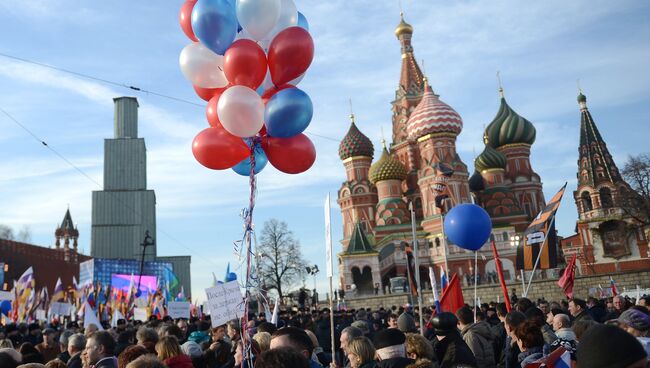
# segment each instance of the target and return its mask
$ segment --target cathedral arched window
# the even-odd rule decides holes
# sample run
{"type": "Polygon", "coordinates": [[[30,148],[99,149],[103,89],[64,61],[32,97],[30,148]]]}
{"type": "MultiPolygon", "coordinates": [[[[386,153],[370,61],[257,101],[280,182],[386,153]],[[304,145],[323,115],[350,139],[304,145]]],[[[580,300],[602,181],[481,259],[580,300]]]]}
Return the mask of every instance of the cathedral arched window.
{"type": "Polygon", "coordinates": [[[610,189],[605,187],[600,189],[599,192],[600,200],[602,209],[603,208],[609,208],[613,207],[613,203],[611,190],[610,189]]]}
{"type": "Polygon", "coordinates": [[[589,192],[586,191],[581,194],[581,199],[584,211],[591,211],[593,208],[591,197],[589,193],[589,192]]]}
{"type": "Polygon", "coordinates": [[[504,231],[503,233],[502,231],[502,240],[504,241],[508,241],[508,233],[504,231]]]}
{"type": "Polygon", "coordinates": [[[440,247],[441,243],[440,238],[436,237],[434,243],[435,241],[435,245],[436,247],[440,247]]]}

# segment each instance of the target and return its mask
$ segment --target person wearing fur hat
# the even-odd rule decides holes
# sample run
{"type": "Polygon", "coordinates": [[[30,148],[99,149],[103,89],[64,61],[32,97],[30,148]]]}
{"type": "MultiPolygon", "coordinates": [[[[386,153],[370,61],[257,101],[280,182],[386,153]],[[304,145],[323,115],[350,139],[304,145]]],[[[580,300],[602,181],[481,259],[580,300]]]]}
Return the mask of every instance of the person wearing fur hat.
{"type": "Polygon", "coordinates": [[[611,367],[630,368],[646,368],[648,364],[648,355],[642,346],[633,336],[622,329],[612,325],[596,325],[589,329],[580,340],[576,355],[578,368],[607,368],[611,367]]]}
{"type": "Polygon", "coordinates": [[[375,334],[373,342],[379,361],[376,367],[383,368],[404,368],[415,361],[406,357],[406,349],[405,344],[406,338],[405,334],[398,329],[385,329],[387,330],[382,330],[375,334]]]}
{"type": "Polygon", "coordinates": [[[439,364],[440,368],[465,367],[477,367],[476,360],[472,352],[461,336],[457,328],[458,320],[454,314],[449,312],[442,312],[433,317],[431,322],[437,341],[434,346],[434,354],[439,364]]]}

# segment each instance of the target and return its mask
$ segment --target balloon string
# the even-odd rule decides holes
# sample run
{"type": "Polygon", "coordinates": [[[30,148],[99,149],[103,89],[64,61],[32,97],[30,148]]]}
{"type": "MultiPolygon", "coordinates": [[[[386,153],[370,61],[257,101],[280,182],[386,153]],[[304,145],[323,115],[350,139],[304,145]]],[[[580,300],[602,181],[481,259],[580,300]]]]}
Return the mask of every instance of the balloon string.
{"type": "Polygon", "coordinates": [[[249,157],[250,161],[249,184],[250,188],[249,205],[245,218],[245,234],[244,234],[246,250],[246,268],[245,291],[244,308],[243,325],[241,329],[244,333],[242,335],[242,340],[244,355],[249,364],[249,368],[253,366],[251,346],[248,324],[248,318],[251,281],[251,266],[252,244],[251,239],[253,228],[253,212],[255,204],[256,188],[256,177],[255,168],[256,164],[255,155],[256,146],[262,141],[259,137],[253,137],[249,143],[250,155],[249,157]]]}

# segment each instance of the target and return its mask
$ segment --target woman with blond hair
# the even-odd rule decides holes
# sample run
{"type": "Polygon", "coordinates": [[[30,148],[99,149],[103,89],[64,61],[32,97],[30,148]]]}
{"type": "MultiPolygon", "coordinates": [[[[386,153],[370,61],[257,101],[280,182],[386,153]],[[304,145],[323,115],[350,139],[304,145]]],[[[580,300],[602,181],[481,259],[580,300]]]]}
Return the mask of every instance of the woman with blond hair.
{"type": "Polygon", "coordinates": [[[156,343],[155,348],[158,359],[164,363],[168,368],[194,368],[190,357],[183,354],[180,344],[175,336],[164,336],[156,343]]]}
{"type": "Polygon", "coordinates": [[[346,349],[347,357],[350,362],[350,368],[372,368],[376,367],[376,363],[375,359],[376,351],[371,341],[366,337],[363,336],[354,338],[348,342],[348,345],[346,349]]]}

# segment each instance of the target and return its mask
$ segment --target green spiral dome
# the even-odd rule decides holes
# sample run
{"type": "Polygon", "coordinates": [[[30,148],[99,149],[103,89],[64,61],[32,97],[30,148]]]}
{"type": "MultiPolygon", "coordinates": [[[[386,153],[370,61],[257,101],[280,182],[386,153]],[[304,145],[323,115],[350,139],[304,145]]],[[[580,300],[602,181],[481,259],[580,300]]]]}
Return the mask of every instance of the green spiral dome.
{"type": "Polygon", "coordinates": [[[520,143],[532,145],[535,141],[536,131],[532,123],[515,112],[502,97],[500,108],[496,116],[486,129],[485,134],[490,146],[495,148],[510,144],[515,144],[520,143]]]}

